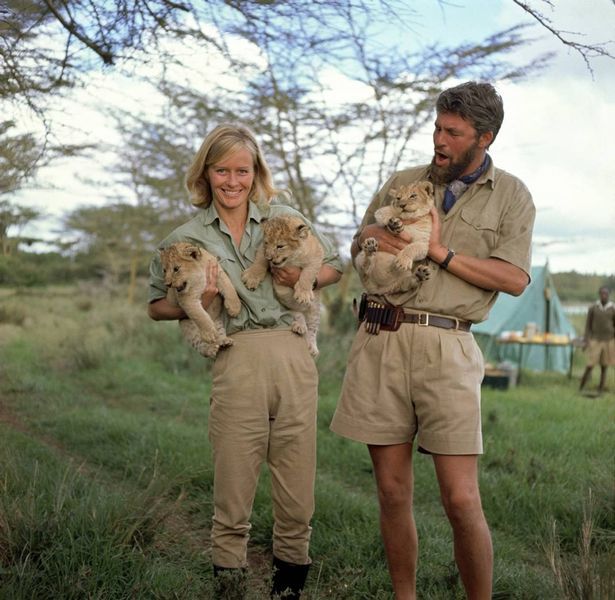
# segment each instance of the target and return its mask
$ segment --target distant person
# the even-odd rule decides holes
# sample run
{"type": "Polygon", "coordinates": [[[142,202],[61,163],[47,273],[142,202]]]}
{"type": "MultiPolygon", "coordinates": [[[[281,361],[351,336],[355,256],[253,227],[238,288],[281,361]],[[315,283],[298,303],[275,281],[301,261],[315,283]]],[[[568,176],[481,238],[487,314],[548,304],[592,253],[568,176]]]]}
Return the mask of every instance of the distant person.
{"type": "Polygon", "coordinates": [[[485,320],[500,291],[519,296],[529,284],[531,240],[535,211],[530,193],[520,180],[495,166],[487,151],[495,139],[504,117],[502,98],[489,83],[468,82],[442,92],[437,100],[433,138],[434,154],[431,164],[394,173],[370,204],[350,249],[354,260],[366,238],[376,237],[380,250],[397,255],[407,242],[374,223],[374,211],[391,201],[388,191],[423,179],[434,183],[436,206],[431,212],[433,223],[426,263],[433,273],[414,290],[385,296],[371,296],[359,314],[363,321],[353,341],[340,400],[330,428],[336,433],[367,444],[373,464],[380,508],[380,527],[396,600],[416,599],[417,533],[413,515],[413,446],[415,438],[419,451],[432,456],[444,508],[453,530],[455,558],[468,599],[485,600],[492,598],[493,551],[489,529],[482,508],[478,482],[478,455],[482,453],[480,393],[484,370],[483,356],[470,331],[471,325],[485,320]],[[395,327],[395,312],[402,323],[395,327]]]}
{"type": "Polygon", "coordinates": [[[598,391],[602,392],[606,391],[607,370],[609,366],[615,365],[615,304],[609,300],[609,288],[601,287],[599,291],[599,298],[588,310],[585,327],[584,338],[584,345],[587,359],[585,371],[582,376],[579,389],[582,390],[590,379],[593,367],[599,364],[601,370],[598,391]]]}
{"type": "MultiPolygon", "coordinates": [[[[271,594],[290,599],[300,598],[311,561],[308,553],[313,512],[316,459],[316,417],[318,394],[318,373],[306,341],[291,330],[294,315],[279,303],[274,293],[273,281],[292,288],[298,279],[301,269],[289,267],[275,268],[254,292],[242,284],[241,273],[253,263],[263,237],[261,222],[268,217],[279,215],[301,215],[288,205],[278,202],[284,196],[274,187],[271,172],[253,133],[243,125],[228,124],[216,127],[205,137],[188,170],[186,183],[192,202],[199,210],[194,217],[171,233],[160,245],[164,247],[176,242],[187,241],[201,246],[220,259],[219,266],[211,263],[209,281],[216,282],[217,268],[223,268],[236,288],[242,303],[240,315],[226,319],[226,332],[233,340],[233,345],[220,350],[213,365],[209,417],[209,439],[213,450],[214,510],[211,534],[215,598],[239,600],[247,595],[246,566],[251,513],[261,466],[266,462],[271,474],[273,517],[273,569],[271,594]]],[[[186,318],[183,311],[168,302],[160,258],[156,252],[150,266],[149,316],[157,321],[186,318]]],[[[341,265],[331,242],[315,232],[325,250],[325,259],[314,284],[314,290],[336,283],[341,275],[341,265]]],[[[218,292],[214,282],[202,295],[202,305],[207,308],[218,292]]]]}

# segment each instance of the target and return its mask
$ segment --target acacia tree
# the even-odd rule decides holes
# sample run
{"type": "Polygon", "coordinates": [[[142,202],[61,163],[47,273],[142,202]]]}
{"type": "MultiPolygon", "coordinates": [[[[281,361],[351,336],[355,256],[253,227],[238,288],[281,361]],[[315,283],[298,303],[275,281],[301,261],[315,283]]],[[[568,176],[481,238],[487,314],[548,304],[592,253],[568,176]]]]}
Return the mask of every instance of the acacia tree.
{"type": "Polygon", "coordinates": [[[127,301],[134,302],[138,271],[148,264],[152,249],[156,241],[155,236],[158,214],[152,206],[136,206],[124,203],[116,203],[101,207],[81,207],[68,214],[64,220],[64,231],[79,235],[79,242],[73,246],[73,251],[92,257],[94,264],[98,264],[101,276],[115,286],[124,278],[128,280],[127,301]]]}
{"type": "Polygon", "coordinates": [[[2,256],[7,256],[11,254],[21,239],[20,234],[21,230],[28,224],[40,216],[40,212],[32,208],[20,206],[10,202],[6,199],[0,199],[0,247],[2,252],[2,256]],[[12,236],[8,235],[12,229],[12,236]]]}
{"type": "MultiPolygon", "coordinates": [[[[406,26],[409,34],[418,12],[402,0],[313,0],[309,2],[301,0],[114,0],[4,0],[0,9],[0,101],[25,106],[39,116],[48,132],[51,122],[47,113],[49,100],[80,81],[83,74],[100,67],[129,70],[146,62],[163,63],[173,59],[175,47],[168,44],[168,40],[197,40],[204,55],[212,52],[229,56],[228,36],[240,37],[270,52],[273,46],[301,49],[305,57],[331,55],[331,62],[342,60],[349,35],[360,40],[363,26],[357,18],[362,15],[371,24],[406,26]]],[[[611,42],[586,42],[578,32],[561,31],[542,10],[555,7],[553,0],[511,1],[520,8],[520,15],[528,15],[565,45],[579,53],[591,69],[591,60],[597,57],[613,57],[611,42]]],[[[443,0],[434,0],[446,11],[447,3],[443,0]]]]}
{"type": "Polygon", "coordinates": [[[233,29],[243,39],[254,40],[251,48],[236,55],[227,47],[228,66],[241,68],[233,78],[221,78],[213,90],[179,83],[167,77],[158,86],[169,102],[157,120],[130,117],[127,113],[116,116],[124,137],[116,172],[125,175],[129,172],[147,200],[156,204],[167,217],[186,212],[186,195],[181,184],[187,166],[200,140],[213,125],[225,121],[240,121],[252,126],[262,141],[279,183],[292,192],[294,205],[309,218],[336,234],[356,225],[362,204],[380,187],[385,177],[412,153],[410,141],[432,116],[433,102],[444,85],[454,77],[500,79],[521,77],[542,64],[542,57],[523,68],[511,68],[506,61],[508,54],[527,42],[520,26],[491,36],[480,43],[449,47],[434,45],[409,56],[396,47],[367,45],[373,23],[368,14],[340,5],[327,21],[344,23],[344,32],[321,33],[318,26],[323,15],[315,15],[313,23],[303,15],[288,14],[286,21],[252,17],[233,29]],[[332,101],[326,74],[330,72],[358,91],[332,101]],[[301,31],[291,45],[285,45],[284,31],[301,31]],[[319,48],[318,53],[310,53],[307,48],[319,48]]]}

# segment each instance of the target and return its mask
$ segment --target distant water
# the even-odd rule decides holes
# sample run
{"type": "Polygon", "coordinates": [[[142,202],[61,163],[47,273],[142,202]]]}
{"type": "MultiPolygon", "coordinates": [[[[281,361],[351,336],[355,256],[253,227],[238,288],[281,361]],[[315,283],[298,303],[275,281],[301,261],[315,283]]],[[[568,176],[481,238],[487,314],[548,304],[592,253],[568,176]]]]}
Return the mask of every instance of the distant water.
{"type": "Polygon", "coordinates": [[[574,315],[583,314],[587,313],[590,303],[586,303],[584,304],[579,304],[563,305],[563,311],[568,315],[574,315]]]}

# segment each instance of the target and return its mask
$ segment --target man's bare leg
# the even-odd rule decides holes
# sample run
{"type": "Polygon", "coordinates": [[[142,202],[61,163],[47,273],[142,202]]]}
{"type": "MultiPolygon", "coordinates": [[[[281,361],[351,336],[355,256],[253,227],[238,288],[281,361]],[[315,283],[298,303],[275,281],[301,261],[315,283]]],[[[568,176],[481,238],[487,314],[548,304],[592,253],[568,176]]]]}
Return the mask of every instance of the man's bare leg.
{"type": "Polygon", "coordinates": [[[601,392],[605,391],[606,387],[607,366],[601,365],[601,370],[599,386],[599,391],[601,392]]]}
{"type": "Polygon", "coordinates": [[[395,445],[381,446],[372,445],[368,446],[374,468],[380,509],[380,526],[390,575],[396,600],[414,600],[416,596],[416,575],[418,544],[416,528],[412,510],[413,496],[412,443],[395,445]]]}
{"type": "Polygon", "coordinates": [[[493,552],[490,533],[482,508],[478,483],[478,456],[468,455],[462,456],[432,455],[440,488],[442,501],[453,530],[455,558],[466,593],[469,600],[490,600],[492,596],[493,562],[493,552]]]}
{"type": "Polygon", "coordinates": [[[592,367],[591,366],[587,366],[582,376],[580,384],[579,390],[583,390],[583,389],[587,383],[591,376],[592,371],[592,367]]]}

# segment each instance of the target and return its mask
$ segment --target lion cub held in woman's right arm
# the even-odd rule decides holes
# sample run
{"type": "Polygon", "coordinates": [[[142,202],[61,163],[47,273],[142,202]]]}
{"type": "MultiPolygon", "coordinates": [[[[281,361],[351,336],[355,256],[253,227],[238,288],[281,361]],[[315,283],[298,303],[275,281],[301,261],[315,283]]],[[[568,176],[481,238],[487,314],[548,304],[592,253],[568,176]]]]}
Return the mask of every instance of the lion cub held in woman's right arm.
{"type": "Polygon", "coordinates": [[[182,307],[188,318],[179,321],[180,326],[184,339],[203,356],[213,358],[221,347],[227,347],[234,343],[227,335],[221,318],[222,308],[222,296],[224,300],[224,306],[229,315],[233,317],[237,316],[241,309],[241,301],[231,281],[224,271],[219,266],[216,285],[220,293],[216,296],[206,311],[202,304],[202,295],[207,285],[207,263],[218,261],[216,257],[200,247],[186,242],[179,242],[159,250],[165,283],[168,289],[167,299],[172,305],[182,307]]]}
{"type": "Polygon", "coordinates": [[[378,251],[378,242],[374,237],[364,240],[361,250],[355,259],[355,265],[363,285],[367,293],[380,295],[411,290],[430,277],[431,272],[428,266],[423,264],[411,270],[415,262],[426,258],[432,225],[430,210],[434,205],[433,186],[430,181],[421,181],[388,191],[393,199],[391,203],[378,209],[374,215],[377,223],[387,228],[391,233],[399,235],[403,232],[408,234],[411,241],[396,256],[390,253],[378,251]]]}

